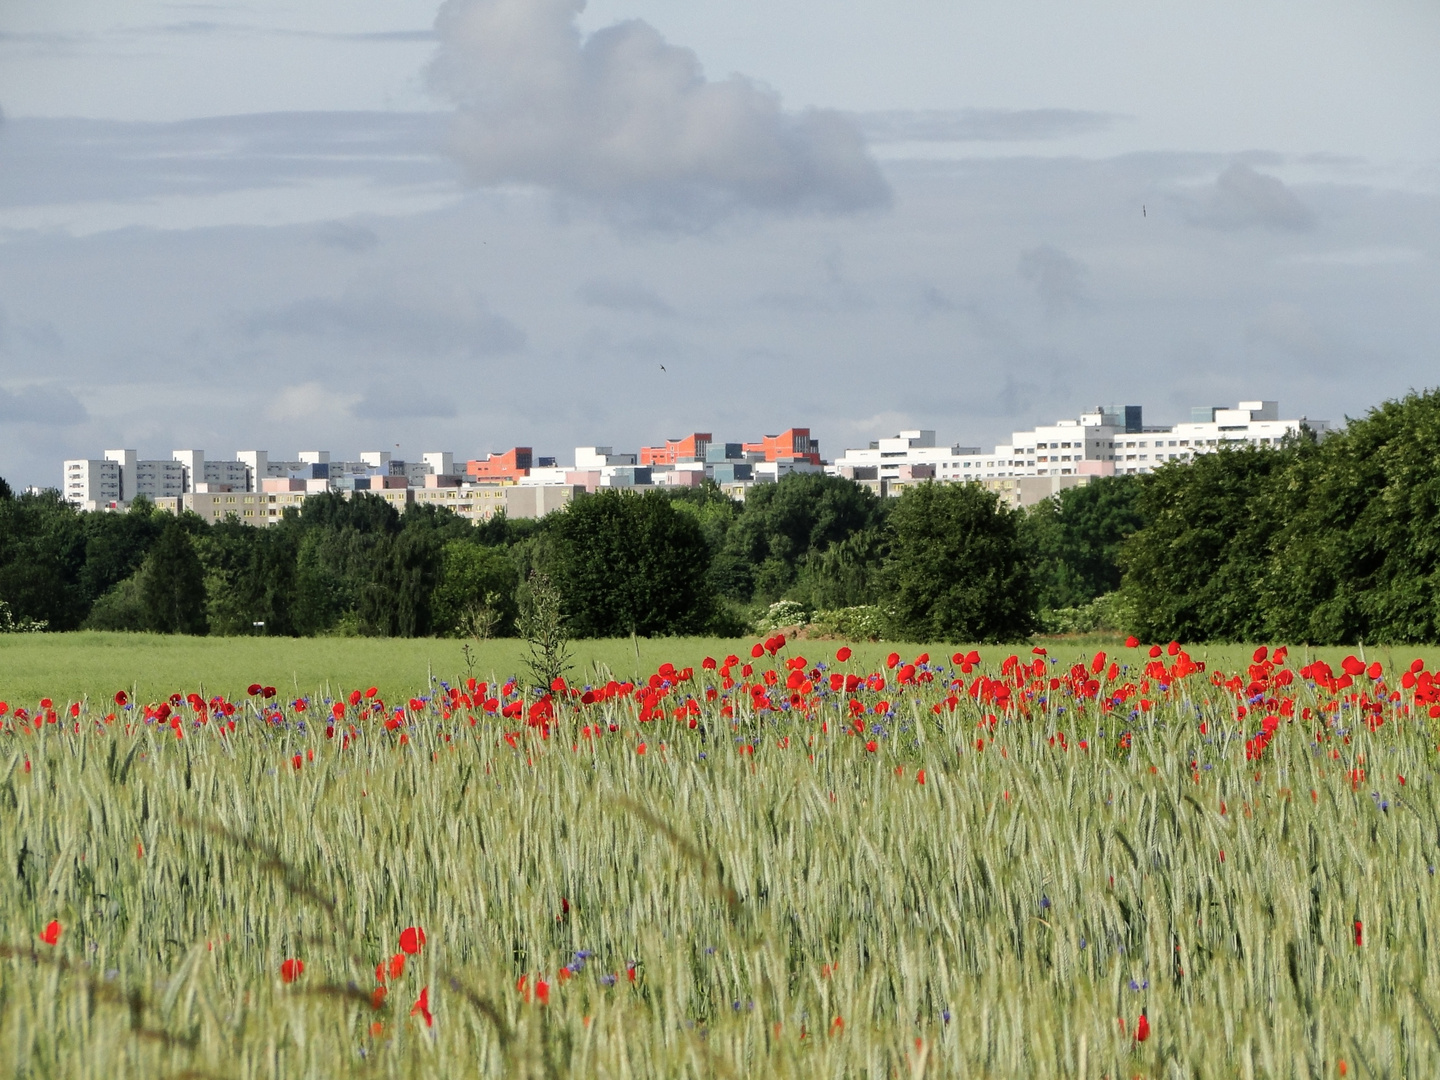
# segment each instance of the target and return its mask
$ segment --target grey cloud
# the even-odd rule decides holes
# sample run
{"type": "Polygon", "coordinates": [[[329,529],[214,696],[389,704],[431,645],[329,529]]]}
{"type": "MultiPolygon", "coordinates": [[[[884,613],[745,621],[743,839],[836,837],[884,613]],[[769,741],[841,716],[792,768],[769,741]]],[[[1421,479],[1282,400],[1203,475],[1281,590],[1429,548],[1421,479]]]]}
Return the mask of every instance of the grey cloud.
{"type": "Polygon", "coordinates": [[[184,20],[184,21],[127,28],[124,33],[133,36],[204,36],[219,35],[284,37],[355,42],[397,42],[402,43],[435,41],[436,35],[433,29],[347,32],[307,30],[205,20],[184,20]]]}
{"type": "Polygon", "coordinates": [[[10,392],[0,387],[0,420],[49,426],[67,426],[81,423],[88,419],[88,414],[82,403],[69,390],[59,387],[43,385],[33,385],[10,392]]]}
{"type": "Polygon", "coordinates": [[[589,305],[619,311],[643,313],[666,317],[674,315],[674,309],[665,300],[649,289],[638,283],[626,283],[600,279],[592,279],[581,286],[578,292],[579,298],[589,305]]]}
{"type": "Polygon", "coordinates": [[[323,222],[316,230],[316,239],[323,245],[355,252],[362,252],[371,250],[379,245],[379,238],[375,232],[369,228],[352,223],[340,221],[323,222]]]}
{"type": "Polygon", "coordinates": [[[584,0],[446,0],[436,20],[441,46],[428,74],[433,89],[457,103],[451,150],[473,180],[481,185],[526,184],[603,206],[627,221],[685,229],[702,227],[738,211],[849,213],[888,204],[889,190],[854,121],[833,110],[783,111],[777,94],[738,74],[722,81],[707,81],[693,51],[668,44],[652,26],[633,19],[583,37],[574,22],[584,0]]]}
{"type": "Polygon", "coordinates": [[[1049,314],[1058,315],[1070,308],[1083,305],[1085,301],[1084,281],[1088,271],[1082,263],[1054,246],[1047,244],[1024,251],[1019,258],[1017,270],[1022,279],[1032,284],[1049,314]]]}
{"type": "Polygon", "coordinates": [[[1278,178],[1257,171],[1247,164],[1234,162],[1219,174],[1213,186],[1203,189],[1186,200],[1186,214],[1193,223],[1230,230],[1256,226],[1279,230],[1304,231],[1315,225],[1315,214],[1278,178]]]}
{"type": "Polygon", "coordinates": [[[251,337],[275,336],[326,339],[369,348],[381,352],[410,354],[488,356],[512,353],[524,347],[526,334],[507,319],[493,314],[477,299],[461,299],[448,308],[432,303],[407,303],[381,293],[352,290],[337,298],[315,297],[252,313],[241,320],[241,329],[251,337]]]}
{"type": "Polygon", "coordinates": [[[457,413],[452,391],[448,388],[427,384],[419,387],[407,384],[408,380],[398,372],[396,379],[389,383],[372,385],[360,400],[350,407],[351,414],[359,419],[381,420],[415,418],[454,418],[457,413]]]}
{"type": "Polygon", "coordinates": [[[1288,351],[1303,354],[1315,353],[1324,348],[1324,340],[1314,328],[1304,310],[1297,305],[1288,303],[1274,303],[1247,326],[1247,335],[1253,340],[1264,341],[1281,346],[1288,351]]]}
{"type": "Polygon", "coordinates": [[[1001,109],[965,109],[960,110],[889,111],[857,114],[856,119],[868,140],[875,143],[904,142],[990,142],[1051,140],[1105,130],[1117,120],[1116,114],[1064,109],[1005,110],[1001,109]]]}
{"type": "Polygon", "coordinates": [[[73,119],[11,118],[0,131],[0,206],[46,205],[73,202],[146,200],[173,194],[196,196],[263,187],[283,187],[323,178],[358,178],[376,186],[429,185],[454,181],[455,169],[441,154],[447,117],[439,113],[277,113],[152,123],[73,119]]]}

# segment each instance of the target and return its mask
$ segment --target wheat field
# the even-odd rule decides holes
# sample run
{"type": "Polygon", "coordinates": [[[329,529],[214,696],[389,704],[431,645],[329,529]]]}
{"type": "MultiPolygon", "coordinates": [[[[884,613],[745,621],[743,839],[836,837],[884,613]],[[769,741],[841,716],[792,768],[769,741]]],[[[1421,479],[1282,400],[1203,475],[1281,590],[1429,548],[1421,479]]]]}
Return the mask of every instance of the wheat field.
{"type": "Polygon", "coordinates": [[[1440,954],[1432,950],[1440,821],[1434,786],[1436,685],[1399,656],[1354,674],[1273,654],[1202,671],[1184,650],[1063,655],[836,656],[835,643],[771,641],[772,650],[653,671],[635,685],[605,677],[538,697],[518,684],[437,680],[393,701],[361,682],[301,696],[285,693],[7,703],[0,743],[3,955],[0,976],[0,1067],[19,1077],[941,1077],[1440,1076],[1440,954]]]}

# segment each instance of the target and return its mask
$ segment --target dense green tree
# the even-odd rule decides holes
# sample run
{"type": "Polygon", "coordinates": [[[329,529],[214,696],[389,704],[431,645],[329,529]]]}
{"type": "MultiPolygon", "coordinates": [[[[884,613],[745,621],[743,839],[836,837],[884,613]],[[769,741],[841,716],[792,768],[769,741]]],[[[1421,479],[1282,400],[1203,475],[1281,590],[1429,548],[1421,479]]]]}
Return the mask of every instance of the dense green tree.
{"type": "Polygon", "coordinates": [[[1269,637],[1323,644],[1430,642],[1440,640],[1440,390],[1385,403],[1315,447],[1298,445],[1281,484],[1276,485],[1271,499],[1284,523],[1272,544],[1274,553],[1261,595],[1269,637]]]}
{"type": "Polygon", "coordinates": [[[301,538],[295,531],[279,528],[257,529],[232,520],[218,524],[194,542],[206,574],[207,618],[211,633],[227,635],[289,635],[297,632],[293,616],[297,556],[301,538]]]}
{"type": "Polygon", "coordinates": [[[146,631],[149,627],[143,593],[143,572],[138,570],[135,574],[115,584],[92,605],[84,624],[85,629],[104,631],[129,632],[146,631]]]}
{"type": "Polygon", "coordinates": [[[506,552],[462,539],[455,539],[445,544],[442,553],[439,577],[432,599],[432,620],[436,633],[463,636],[509,636],[514,633],[517,610],[516,593],[519,577],[515,562],[506,552]]]}
{"type": "Polygon", "coordinates": [[[147,629],[162,633],[204,634],[207,629],[205,612],[206,602],[205,574],[190,535],[183,521],[171,519],[165,525],[150,551],[141,572],[140,591],[147,629]]]}
{"type": "Polygon", "coordinates": [[[742,511],[727,531],[720,570],[733,598],[740,600],[774,600],[784,595],[795,583],[806,561],[858,532],[882,525],[885,511],[879,499],[867,489],[844,477],[795,473],[782,478],[778,483],[758,485],[749,490],[742,511]]]}
{"type": "Polygon", "coordinates": [[[1001,504],[997,496],[977,485],[925,483],[906,489],[890,511],[891,548],[884,567],[885,605],[899,632],[913,640],[983,642],[1015,641],[1030,635],[1036,624],[1037,606],[1032,567],[1020,536],[1020,514],[1001,504]]]}
{"type": "Polygon", "coordinates": [[[797,583],[790,593],[814,611],[875,604],[880,598],[882,590],[882,570],[889,542],[883,527],[873,526],[853,533],[819,551],[810,553],[801,568],[797,583]]]}
{"type": "Polygon", "coordinates": [[[1263,640],[1268,623],[1260,602],[1277,535],[1283,526],[1282,508],[1273,493],[1300,451],[1245,446],[1198,456],[1190,464],[1168,463],[1144,479],[1137,506],[1145,525],[1126,540],[1121,553],[1124,581],[1122,592],[1135,621],[1129,629],[1149,640],[1263,640]]]}
{"type": "Polygon", "coordinates": [[[427,636],[432,632],[431,599],[440,575],[442,543],[430,530],[416,529],[402,532],[396,537],[383,536],[375,548],[371,579],[361,593],[358,614],[361,631],[368,634],[391,637],[427,636]]]}
{"type": "Polygon", "coordinates": [[[130,578],[138,571],[150,549],[163,530],[170,516],[156,509],[149,500],[142,496],[136,499],[126,513],[91,513],[83,515],[85,539],[84,561],[79,573],[78,584],[87,602],[92,603],[118,583],[130,578]]]}
{"type": "Polygon", "coordinates": [[[13,499],[13,490],[6,480],[0,476],[0,501],[4,501],[13,499]]]}
{"type": "Polygon", "coordinates": [[[318,528],[330,531],[352,530],[364,534],[396,535],[401,529],[401,516],[390,503],[378,495],[365,492],[355,492],[348,498],[337,492],[326,492],[308,497],[304,500],[299,515],[287,526],[304,530],[318,528]]]}
{"type": "Polygon", "coordinates": [[[15,619],[46,623],[50,630],[71,630],[80,626],[88,612],[89,600],[79,580],[85,564],[85,517],[64,501],[54,489],[37,494],[27,493],[0,501],[0,600],[6,601],[15,619]]]}
{"type": "Polygon", "coordinates": [[[1142,478],[1135,475],[1093,479],[1085,486],[1067,489],[1027,510],[1022,521],[1022,538],[1034,556],[1040,608],[1045,609],[1077,607],[1121,587],[1120,551],[1125,540],[1143,524],[1137,504],[1142,478]]]}
{"type": "Polygon", "coordinates": [[[702,633],[715,611],[706,579],[710,554],[700,526],[693,515],[680,512],[663,493],[607,490],[577,499],[556,517],[550,530],[555,546],[550,574],[562,597],[569,632],[576,637],[607,637],[633,633],[646,635],[702,633]]]}

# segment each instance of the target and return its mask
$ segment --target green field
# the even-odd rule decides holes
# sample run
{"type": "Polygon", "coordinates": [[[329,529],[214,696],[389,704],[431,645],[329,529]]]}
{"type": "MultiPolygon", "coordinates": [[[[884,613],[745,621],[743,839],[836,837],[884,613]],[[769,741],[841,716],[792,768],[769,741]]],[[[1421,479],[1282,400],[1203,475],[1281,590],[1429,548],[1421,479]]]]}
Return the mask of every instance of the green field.
{"type": "MultiPolygon", "coordinates": [[[[962,673],[885,668],[883,643],[837,664],[832,643],[796,642],[729,688],[697,662],[727,643],[640,641],[642,666],[695,664],[695,683],[586,704],[564,699],[544,727],[496,715],[439,694],[403,709],[429,672],[464,675],[458,642],[194,640],[82,636],[4,640],[0,748],[0,910],[0,1068],[20,1077],[727,1077],[1338,1076],[1440,1076],[1440,948],[1430,948],[1440,916],[1440,807],[1428,686],[1400,687],[1414,650],[1380,655],[1384,678],[1332,689],[1294,676],[1304,650],[1254,684],[1239,648],[1209,655],[1209,672],[1145,674],[1143,652],[1110,648],[1117,674],[1022,658],[1044,670],[1000,668],[1008,650],[987,650],[981,671],[962,673]],[[249,680],[336,690],[383,684],[390,704],[373,712],[347,706],[327,738],[328,703],[260,710],[242,692],[249,680]],[[183,691],[201,682],[239,705],[113,710],[116,684],[183,691]],[[885,685],[828,691],[833,673],[885,678],[885,685]],[[106,695],[71,719],[62,688],[106,695]],[[1246,749],[1270,716],[1274,738],[1254,756],[1246,749]],[[54,723],[29,700],[39,691],[57,699],[54,723]],[[423,949],[401,953],[409,927],[425,929],[423,949]],[[808,657],[791,690],[787,657],[808,657]]],[[[587,663],[633,671],[634,645],[581,645],[587,663]]],[[[497,642],[478,666],[513,669],[519,647],[497,642]]]]}
{"type": "MultiPolygon", "coordinates": [[[[171,635],[77,632],[73,633],[0,635],[0,699],[32,703],[45,695],[57,700],[107,699],[121,688],[143,701],[201,690],[237,698],[253,682],[276,686],[281,694],[300,695],[375,685],[388,700],[422,692],[430,675],[450,681],[473,674],[484,680],[522,672],[526,645],[515,638],[469,643],[472,665],[468,667],[462,641],[454,639],[199,637],[171,635]]],[[[619,678],[647,675],[663,663],[698,667],[703,657],[747,656],[755,639],[643,638],[575,642],[573,682],[592,681],[601,669],[619,678]]],[[[911,656],[926,649],[938,659],[949,656],[957,646],[883,643],[851,643],[860,662],[876,666],[895,648],[911,656]]],[[[1035,639],[1062,660],[1091,654],[1096,648],[1121,651],[1119,638],[1098,636],[1082,639],[1035,639]]],[[[1253,646],[1191,647],[1197,659],[1209,658],[1227,668],[1246,662],[1253,646]]],[[[970,645],[993,665],[1013,651],[1028,652],[1028,647],[970,645]]],[[[795,648],[817,656],[834,651],[837,641],[802,642],[795,648]]],[[[1440,648],[1403,649],[1403,657],[1424,656],[1433,667],[1440,659],[1440,648]]],[[[1351,650],[1328,648],[1296,653],[1323,657],[1334,664],[1351,650]]],[[[1369,655],[1391,663],[1398,652],[1372,649],[1369,655]]]]}

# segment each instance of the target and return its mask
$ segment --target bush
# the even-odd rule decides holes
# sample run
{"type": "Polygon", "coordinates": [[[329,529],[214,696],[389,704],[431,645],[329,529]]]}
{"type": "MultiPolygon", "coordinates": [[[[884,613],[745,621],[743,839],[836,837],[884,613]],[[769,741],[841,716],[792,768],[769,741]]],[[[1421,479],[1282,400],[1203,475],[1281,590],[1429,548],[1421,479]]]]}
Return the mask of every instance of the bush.
{"type": "Polygon", "coordinates": [[[1041,610],[1039,631],[1048,635],[1082,634],[1102,632],[1123,633],[1130,630],[1133,622],[1132,614],[1122,594],[1117,591],[1102,595],[1087,603],[1076,606],[1041,610]]]}
{"type": "Polygon", "coordinates": [[[756,628],[759,633],[767,634],[784,627],[807,624],[810,620],[810,614],[804,605],[794,600],[781,600],[771,604],[757,623],[756,628]]]}
{"type": "Polygon", "coordinates": [[[882,610],[876,605],[863,605],[816,612],[812,619],[812,628],[820,635],[858,641],[862,640],[879,641],[886,636],[887,624],[882,610]]]}
{"type": "Polygon", "coordinates": [[[142,631],[148,629],[142,591],[141,572],[119,582],[96,600],[84,624],[85,629],[107,631],[142,631]]]}

